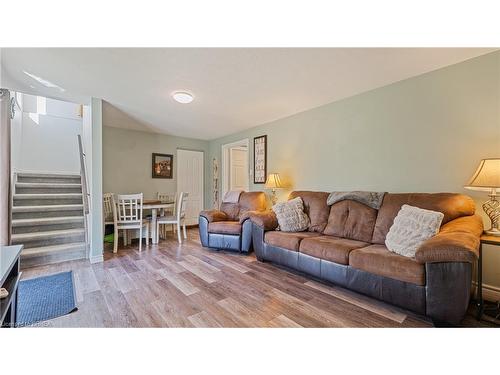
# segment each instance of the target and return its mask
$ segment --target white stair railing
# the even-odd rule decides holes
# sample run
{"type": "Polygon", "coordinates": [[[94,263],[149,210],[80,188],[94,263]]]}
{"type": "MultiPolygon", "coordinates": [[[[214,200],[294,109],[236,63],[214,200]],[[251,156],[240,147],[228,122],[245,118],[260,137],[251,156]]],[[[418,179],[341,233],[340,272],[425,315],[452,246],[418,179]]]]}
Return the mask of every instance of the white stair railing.
{"type": "Polygon", "coordinates": [[[86,155],[84,152],[82,140],[81,135],[78,135],[78,141],[80,164],[80,170],[82,190],[82,196],[84,213],[85,219],[84,218],[85,228],[85,241],[88,247],[89,242],[88,223],[88,215],[90,211],[89,206],[89,199],[90,195],[88,191],[87,179],[86,168],[86,155]]]}

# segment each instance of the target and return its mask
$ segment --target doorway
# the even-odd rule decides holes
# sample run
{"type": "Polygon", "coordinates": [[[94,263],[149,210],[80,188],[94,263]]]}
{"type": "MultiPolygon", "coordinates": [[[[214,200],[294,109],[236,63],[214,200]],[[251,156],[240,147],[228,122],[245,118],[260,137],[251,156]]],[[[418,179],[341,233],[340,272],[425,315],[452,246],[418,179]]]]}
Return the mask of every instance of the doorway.
{"type": "Polygon", "coordinates": [[[186,210],[185,217],[186,225],[194,225],[198,223],[198,219],[199,213],[204,209],[204,202],[203,197],[204,189],[203,185],[204,181],[203,177],[204,173],[204,155],[203,151],[198,151],[179,149],[177,151],[177,192],[186,192],[189,194],[186,202],[186,210]]]}
{"type": "Polygon", "coordinates": [[[222,197],[224,197],[225,193],[231,190],[240,190],[249,191],[249,185],[250,176],[249,169],[249,143],[248,139],[244,139],[224,145],[222,147],[222,197]]]}

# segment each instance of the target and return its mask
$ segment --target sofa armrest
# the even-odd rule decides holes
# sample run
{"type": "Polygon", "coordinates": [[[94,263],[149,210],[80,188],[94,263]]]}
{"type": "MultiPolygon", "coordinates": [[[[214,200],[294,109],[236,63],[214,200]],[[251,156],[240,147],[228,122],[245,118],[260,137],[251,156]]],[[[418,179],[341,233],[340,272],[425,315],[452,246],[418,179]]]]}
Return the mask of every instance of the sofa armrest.
{"type": "Polygon", "coordinates": [[[248,210],[250,211],[245,211],[240,214],[239,221],[240,224],[243,224],[245,221],[250,219],[252,215],[257,215],[264,211],[254,210],[248,210]]]}
{"type": "Polygon", "coordinates": [[[458,262],[467,262],[472,263],[476,261],[479,252],[480,238],[483,231],[483,223],[481,218],[477,215],[471,215],[458,218],[443,225],[439,233],[435,236],[426,241],[417,249],[415,257],[418,263],[458,262]]]}
{"type": "Polygon", "coordinates": [[[251,211],[249,215],[250,219],[252,223],[261,227],[266,231],[271,230],[275,230],[278,226],[278,222],[275,214],[271,209],[266,211],[251,211]]]}
{"type": "Polygon", "coordinates": [[[228,219],[227,214],[222,211],[214,209],[212,210],[205,210],[200,212],[200,216],[204,217],[210,222],[227,221],[228,219]]]}

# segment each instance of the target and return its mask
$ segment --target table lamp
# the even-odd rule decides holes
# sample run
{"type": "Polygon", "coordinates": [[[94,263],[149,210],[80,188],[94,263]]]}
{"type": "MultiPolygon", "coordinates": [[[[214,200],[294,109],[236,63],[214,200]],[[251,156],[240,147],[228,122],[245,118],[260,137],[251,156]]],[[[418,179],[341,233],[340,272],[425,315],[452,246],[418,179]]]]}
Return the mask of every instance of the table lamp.
{"type": "Polygon", "coordinates": [[[498,189],[500,189],[500,158],[481,159],[479,166],[465,188],[473,190],[488,191],[490,199],[483,204],[483,209],[490,219],[491,221],[491,228],[485,231],[486,234],[500,236],[500,205],[498,189]]]}
{"type": "Polygon", "coordinates": [[[283,186],[280,177],[278,173],[270,173],[267,178],[265,185],[266,188],[271,189],[272,189],[272,195],[271,199],[272,205],[275,205],[277,201],[276,193],[276,189],[282,188],[283,186]]]}

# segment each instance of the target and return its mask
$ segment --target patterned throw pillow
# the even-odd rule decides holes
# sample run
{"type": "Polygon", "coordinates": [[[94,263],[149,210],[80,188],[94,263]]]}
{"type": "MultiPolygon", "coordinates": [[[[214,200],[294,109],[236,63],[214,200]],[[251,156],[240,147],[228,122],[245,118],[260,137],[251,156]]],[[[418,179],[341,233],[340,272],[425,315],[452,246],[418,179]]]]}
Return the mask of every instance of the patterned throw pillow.
{"type": "Polygon", "coordinates": [[[276,215],[281,232],[299,232],[307,230],[310,221],[308,216],[304,213],[303,208],[303,202],[301,198],[297,197],[286,202],[282,202],[277,204],[272,207],[272,209],[276,215]]]}
{"type": "Polygon", "coordinates": [[[407,257],[414,257],[417,250],[422,243],[438,233],[444,216],[444,213],[419,208],[404,204],[401,208],[394,220],[393,224],[388,233],[385,240],[386,247],[391,251],[407,257]]]}

